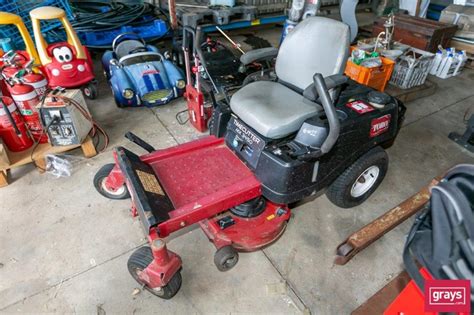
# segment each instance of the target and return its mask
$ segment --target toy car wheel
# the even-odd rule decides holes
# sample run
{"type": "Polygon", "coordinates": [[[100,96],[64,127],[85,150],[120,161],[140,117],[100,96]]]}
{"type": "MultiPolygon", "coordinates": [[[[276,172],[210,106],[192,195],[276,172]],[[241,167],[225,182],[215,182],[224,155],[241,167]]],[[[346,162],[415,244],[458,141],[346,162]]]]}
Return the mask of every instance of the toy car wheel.
{"type": "Polygon", "coordinates": [[[129,271],[133,278],[142,286],[148,291],[153,294],[163,299],[170,299],[178,292],[180,288],[182,283],[182,278],[179,270],[176,272],[165,286],[157,288],[150,288],[139,278],[139,274],[154,260],[151,248],[147,246],[136,249],[128,260],[127,265],[129,271]]]}
{"type": "Polygon", "coordinates": [[[107,187],[105,183],[105,180],[108,176],[114,167],[116,165],[112,163],[111,164],[107,164],[102,167],[96,174],[93,181],[96,189],[100,194],[107,198],[112,199],[120,200],[121,199],[126,199],[130,197],[130,195],[127,187],[125,184],[118,189],[114,190],[107,187]]]}
{"type": "Polygon", "coordinates": [[[387,171],[388,165],[388,157],[385,151],[380,147],[376,147],[371,150],[362,156],[348,168],[331,184],[325,194],[332,203],[342,208],[348,208],[357,206],[363,202],[375,191],[382,181],[387,171]]]}
{"type": "Polygon", "coordinates": [[[98,90],[97,92],[97,87],[96,83],[92,82],[89,83],[81,88],[85,96],[90,99],[94,99],[97,98],[98,90]]]}
{"type": "Polygon", "coordinates": [[[216,266],[219,271],[227,271],[233,268],[237,263],[239,259],[239,256],[237,251],[231,246],[226,246],[219,248],[216,252],[214,256],[214,262],[216,266]]]}

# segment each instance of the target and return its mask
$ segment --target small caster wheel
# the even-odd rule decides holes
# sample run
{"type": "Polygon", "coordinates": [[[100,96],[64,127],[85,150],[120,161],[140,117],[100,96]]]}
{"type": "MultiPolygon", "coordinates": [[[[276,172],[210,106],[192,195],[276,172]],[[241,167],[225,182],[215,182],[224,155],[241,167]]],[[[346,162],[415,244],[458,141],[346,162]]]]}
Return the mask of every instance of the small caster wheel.
{"type": "Polygon", "coordinates": [[[223,272],[232,269],[237,263],[239,259],[239,256],[237,251],[231,246],[225,246],[217,250],[214,256],[214,262],[218,270],[223,272]]]}
{"type": "Polygon", "coordinates": [[[105,180],[108,176],[114,167],[116,165],[112,163],[111,164],[107,164],[102,167],[96,174],[93,181],[95,187],[98,192],[102,195],[107,198],[116,200],[125,199],[129,198],[130,196],[127,186],[125,184],[119,188],[114,191],[109,188],[105,185],[105,180]]]}
{"type": "Polygon", "coordinates": [[[82,87],[81,89],[86,97],[90,99],[96,99],[97,97],[98,92],[97,89],[97,82],[93,81],[90,82],[82,87]]]}
{"type": "Polygon", "coordinates": [[[151,248],[147,246],[136,249],[128,260],[127,266],[130,273],[135,280],[148,291],[154,295],[159,297],[163,299],[170,299],[178,292],[180,288],[182,283],[182,278],[180,272],[181,271],[177,271],[166,285],[162,287],[158,288],[151,288],[146,285],[139,277],[139,273],[145,269],[153,260],[153,256],[151,248]]]}

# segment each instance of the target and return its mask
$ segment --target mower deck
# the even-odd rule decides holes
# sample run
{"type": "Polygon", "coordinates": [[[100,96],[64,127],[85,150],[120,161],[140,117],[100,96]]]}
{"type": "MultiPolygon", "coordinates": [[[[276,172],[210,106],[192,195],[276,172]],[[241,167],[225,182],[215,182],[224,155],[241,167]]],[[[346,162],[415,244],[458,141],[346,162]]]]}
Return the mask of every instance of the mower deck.
{"type": "Polygon", "coordinates": [[[234,153],[225,146],[224,140],[212,136],[170,148],[150,153],[139,157],[124,148],[118,148],[116,152],[121,171],[125,175],[135,208],[141,218],[146,233],[150,234],[150,228],[157,227],[158,236],[164,237],[175,231],[187,226],[209,218],[230,208],[261,195],[261,185],[254,175],[234,153]]]}

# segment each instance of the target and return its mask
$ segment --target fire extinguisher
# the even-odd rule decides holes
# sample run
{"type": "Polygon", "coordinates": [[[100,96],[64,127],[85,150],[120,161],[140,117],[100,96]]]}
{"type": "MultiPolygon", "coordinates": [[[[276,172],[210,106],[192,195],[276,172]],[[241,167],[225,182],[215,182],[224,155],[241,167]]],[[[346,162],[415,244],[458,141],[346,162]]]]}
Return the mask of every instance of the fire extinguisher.
{"type": "Polygon", "coordinates": [[[30,85],[34,88],[36,92],[40,99],[46,93],[48,85],[48,82],[44,75],[40,73],[29,72],[23,76],[22,79],[25,84],[30,85]]]}
{"type": "Polygon", "coordinates": [[[21,79],[23,83],[33,86],[37,93],[40,99],[46,93],[48,86],[48,82],[45,76],[41,73],[35,73],[33,70],[33,60],[30,60],[29,62],[24,65],[22,70],[18,73],[23,72],[21,75],[21,79]]]}
{"type": "Polygon", "coordinates": [[[43,132],[43,128],[41,122],[37,107],[40,103],[40,99],[34,87],[28,84],[24,84],[22,79],[13,78],[8,81],[10,81],[9,90],[12,97],[20,110],[26,124],[36,142],[44,143],[48,142],[47,134],[43,132]]]}
{"type": "Polygon", "coordinates": [[[13,152],[17,152],[25,150],[29,148],[33,145],[33,142],[29,135],[26,127],[21,115],[12,99],[8,97],[2,96],[0,98],[0,137],[9,150],[13,152]]]}

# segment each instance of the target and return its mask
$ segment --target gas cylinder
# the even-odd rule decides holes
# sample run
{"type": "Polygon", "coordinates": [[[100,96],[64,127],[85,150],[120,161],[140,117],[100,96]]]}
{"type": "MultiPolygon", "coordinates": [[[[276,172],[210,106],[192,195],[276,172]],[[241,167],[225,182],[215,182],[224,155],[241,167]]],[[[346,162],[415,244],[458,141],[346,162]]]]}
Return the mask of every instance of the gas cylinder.
{"type": "Polygon", "coordinates": [[[48,142],[47,134],[43,132],[42,124],[41,123],[40,118],[37,107],[40,103],[40,100],[36,91],[34,87],[19,80],[13,80],[13,85],[9,85],[9,90],[11,95],[13,99],[17,105],[23,117],[25,122],[33,137],[37,142],[44,143],[48,142]]]}
{"type": "Polygon", "coordinates": [[[17,152],[25,150],[29,148],[33,145],[33,141],[29,135],[28,131],[20,113],[16,105],[10,97],[0,96],[0,137],[9,150],[13,152],[17,152]]]}
{"type": "Polygon", "coordinates": [[[40,73],[29,72],[22,77],[22,79],[24,83],[32,86],[35,90],[40,99],[45,93],[47,89],[48,83],[45,77],[40,73]]]}

